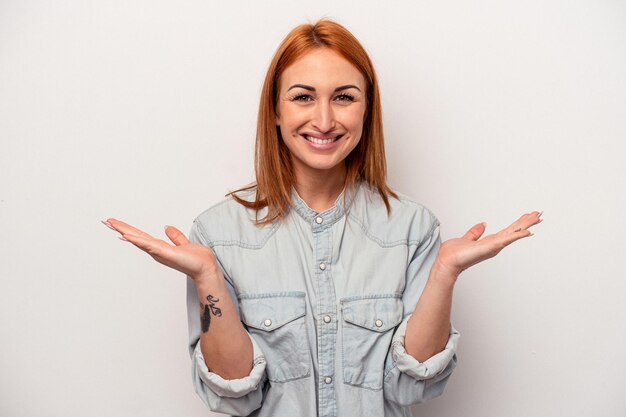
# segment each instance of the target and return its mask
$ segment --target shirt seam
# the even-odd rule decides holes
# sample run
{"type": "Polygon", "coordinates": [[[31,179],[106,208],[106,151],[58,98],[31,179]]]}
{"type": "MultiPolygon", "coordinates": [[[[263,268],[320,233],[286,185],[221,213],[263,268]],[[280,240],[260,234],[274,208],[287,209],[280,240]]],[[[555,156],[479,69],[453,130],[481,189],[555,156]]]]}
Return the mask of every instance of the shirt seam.
{"type": "Polygon", "coordinates": [[[389,248],[401,245],[406,245],[408,246],[415,245],[419,246],[424,242],[431,239],[434,232],[436,228],[440,225],[437,220],[433,221],[428,231],[423,240],[415,239],[408,239],[404,238],[389,242],[386,242],[370,233],[365,224],[352,213],[351,212],[347,215],[358,224],[365,235],[371,240],[383,248],[389,248]]]}
{"type": "Polygon", "coordinates": [[[364,223],[359,220],[351,211],[348,216],[357,223],[360,227],[362,231],[369,239],[373,241],[381,247],[384,248],[388,248],[397,246],[402,245],[408,245],[412,242],[408,239],[401,239],[389,242],[385,242],[385,241],[373,235],[367,228],[364,223]]]}
{"type": "Polygon", "coordinates": [[[435,231],[440,225],[438,220],[435,220],[431,226],[428,233],[427,234],[424,239],[420,242],[419,241],[419,245],[422,245],[422,248],[423,249],[417,251],[417,255],[419,255],[424,252],[427,248],[427,245],[423,245],[421,244],[424,242],[432,240],[435,231]]]}
{"type": "Polygon", "coordinates": [[[203,227],[201,222],[197,221],[198,228],[207,245],[212,248],[218,246],[238,246],[247,249],[262,249],[268,241],[278,229],[280,226],[280,222],[276,222],[272,224],[270,229],[267,233],[267,235],[260,243],[256,244],[251,244],[239,241],[240,240],[212,240],[207,237],[206,232],[203,227]]]}

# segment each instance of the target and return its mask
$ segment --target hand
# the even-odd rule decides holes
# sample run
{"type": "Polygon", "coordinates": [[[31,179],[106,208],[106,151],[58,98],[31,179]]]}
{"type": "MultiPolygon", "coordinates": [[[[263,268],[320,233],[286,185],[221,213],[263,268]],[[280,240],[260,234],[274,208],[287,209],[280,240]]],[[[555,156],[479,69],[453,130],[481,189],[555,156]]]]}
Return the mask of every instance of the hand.
{"type": "Polygon", "coordinates": [[[481,239],[486,227],[486,223],[481,223],[474,226],[461,238],[451,239],[443,242],[435,262],[435,267],[445,275],[452,276],[454,280],[464,270],[478,263],[495,256],[505,247],[518,240],[533,235],[528,229],[532,226],[541,222],[542,212],[535,211],[523,215],[509,226],[494,234],[488,235],[481,239]]]}
{"type": "Polygon", "coordinates": [[[165,233],[174,244],[174,246],[162,240],[157,239],[142,231],[121,221],[111,218],[101,223],[121,234],[121,239],[131,243],[148,254],[158,262],[190,276],[196,281],[200,278],[216,277],[221,274],[212,250],[202,245],[190,242],[184,234],[176,228],[171,226],[166,226],[165,233]]]}

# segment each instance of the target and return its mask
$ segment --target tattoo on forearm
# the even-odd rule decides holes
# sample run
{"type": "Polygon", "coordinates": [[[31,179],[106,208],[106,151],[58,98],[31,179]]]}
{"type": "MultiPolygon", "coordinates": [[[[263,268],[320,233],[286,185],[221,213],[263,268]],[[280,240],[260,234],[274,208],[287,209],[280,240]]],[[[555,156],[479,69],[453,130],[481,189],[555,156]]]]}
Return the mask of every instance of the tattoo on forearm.
{"type": "Polygon", "coordinates": [[[216,316],[220,317],[222,314],[221,309],[214,305],[220,300],[215,298],[211,294],[206,297],[208,303],[203,305],[201,302],[201,307],[203,310],[201,317],[201,328],[203,333],[207,332],[209,329],[211,321],[211,313],[216,316]]]}

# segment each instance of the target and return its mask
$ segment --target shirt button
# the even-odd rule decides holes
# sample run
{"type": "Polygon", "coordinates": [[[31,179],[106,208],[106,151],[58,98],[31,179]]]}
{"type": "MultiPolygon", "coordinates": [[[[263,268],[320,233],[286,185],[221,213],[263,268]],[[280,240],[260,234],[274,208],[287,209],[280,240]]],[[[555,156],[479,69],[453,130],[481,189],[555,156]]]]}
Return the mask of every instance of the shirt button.
{"type": "Polygon", "coordinates": [[[324,381],[326,384],[330,384],[332,382],[332,378],[330,377],[325,377],[324,381]]]}
{"type": "Polygon", "coordinates": [[[317,217],[315,220],[315,221],[317,224],[321,224],[323,222],[323,218],[321,217],[317,217]]]}
{"type": "Polygon", "coordinates": [[[266,319],[265,321],[264,319],[264,325],[267,327],[271,326],[272,322],[270,319],[266,319]]]}
{"type": "Polygon", "coordinates": [[[378,318],[375,322],[375,324],[377,327],[381,327],[383,325],[383,321],[379,319],[378,318]]]}
{"type": "Polygon", "coordinates": [[[329,323],[331,321],[331,317],[327,315],[323,317],[323,319],[325,323],[329,323]]]}
{"type": "Polygon", "coordinates": [[[326,268],[326,264],[322,262],[322,263],[319,264],[319,268],[322,270],[325,270],[326,268]]]}

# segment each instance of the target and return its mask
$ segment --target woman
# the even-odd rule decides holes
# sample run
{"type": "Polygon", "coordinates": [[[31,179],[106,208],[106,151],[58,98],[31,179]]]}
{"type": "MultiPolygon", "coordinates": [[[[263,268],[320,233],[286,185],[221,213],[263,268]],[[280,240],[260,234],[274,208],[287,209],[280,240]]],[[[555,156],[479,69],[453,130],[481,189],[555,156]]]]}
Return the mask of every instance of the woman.
{"type": "Polygon", "coordinates": [[[455,351],[459,335],[449,322],[454,283],[462,270],[493,256],[512,242],[531,235],[529,227],[540,222],[540,212],[528,213],[500,232],[481,238],[486,225],[476,224],[463,237],[440,244],[438,221],[427,209],[392,191],[387,185],[379,91],[373,66],[361,45],[344,27],[326,19],[311,25],[301,25],[289,33],[276,52],[265,79],[259,111],[256,152],[256,183],[236,191],[195,219],[189,240],[177,229],[168,225],[165,231],[173,246],[113,218],[104,223],[155,259],[188,275],[190,346],[196,391],[212,410],[233,415],[274,416],[410,416],[409,405],[440,395],[456,363],[455,351]]]}

